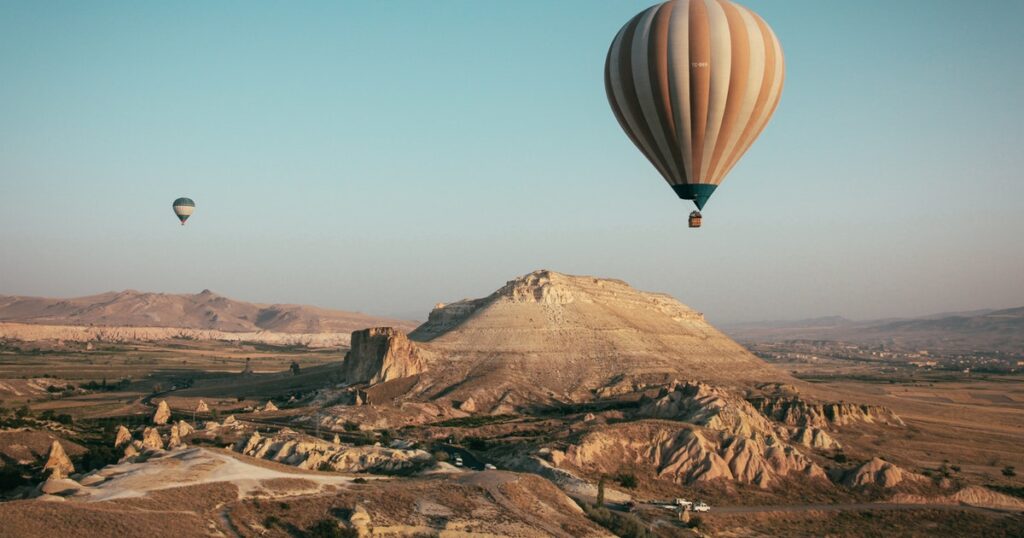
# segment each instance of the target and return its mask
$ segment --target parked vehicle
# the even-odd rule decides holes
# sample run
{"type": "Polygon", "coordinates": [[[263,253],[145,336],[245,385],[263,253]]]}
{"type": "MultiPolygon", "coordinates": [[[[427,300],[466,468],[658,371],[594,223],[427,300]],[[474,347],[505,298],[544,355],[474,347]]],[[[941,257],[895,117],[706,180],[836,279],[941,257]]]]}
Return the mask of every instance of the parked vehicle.
{"type": "Polygon", "coordinates": [[[497,468],[493,464],[487,463],[484,465],[484,469],[487,470],[496,470],[497,468]]]}
{"type": "Polygon", "coordinates": [[[696,512],[710,512],[710,506],[703,502],[698,502],[693,505],[692,510],[696,512]]]}
{"type": "Polygon", "coordinates": [[[458,467],[462,467],[463,465],[463,460],[461,456],[457,455],[454,460],[454,464],[458,467]]]}
{"type": "Polygon", "coordinates": [[[677,498],[674,500],[674,504],[685,509],[691,509],[693,506],[693,502],[683,498],[677,498]]]}

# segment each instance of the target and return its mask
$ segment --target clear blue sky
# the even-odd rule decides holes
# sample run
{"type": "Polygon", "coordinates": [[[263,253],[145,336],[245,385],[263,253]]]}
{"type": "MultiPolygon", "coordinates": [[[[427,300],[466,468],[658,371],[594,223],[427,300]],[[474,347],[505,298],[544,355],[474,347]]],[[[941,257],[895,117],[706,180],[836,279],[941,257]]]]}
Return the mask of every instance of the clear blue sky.
{"type": "Polygon", "coordinates": [[[1024,304],[1024,34],[1024,2],[747,0],[776,29],[787,58],[787,84],[774,119],[706,207],[704,229],[686,230],[689,211],[621,132],[607,104],[602,79],[606,49],[620,26],[648,1],[450,2],[0,2],[0,293],[65,296],[128,288],[173,292],[215,291],[247,301],[304,303],[383,314],[424,317],[434,303],[487,294],[514,276],[539,268],[620,278],[644,289],[668,292],[719,322],[838,315],[865,318],[1024,304]],[[182,229],[168,206],[178,195],[196,199],[197,213],[182,229]]]}

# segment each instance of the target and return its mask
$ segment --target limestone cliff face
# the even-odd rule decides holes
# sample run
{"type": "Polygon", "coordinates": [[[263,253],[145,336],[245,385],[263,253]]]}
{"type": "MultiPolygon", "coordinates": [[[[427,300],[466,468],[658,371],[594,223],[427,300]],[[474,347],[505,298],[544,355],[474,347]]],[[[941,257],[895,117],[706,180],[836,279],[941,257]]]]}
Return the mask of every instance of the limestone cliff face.
{"type": "Polygon", "coordinates": [[[342,367],[344,377],[347,382],[375,384],[423,373],[427,366],[421,352],[414,343],[409,340],[406,335],[397,329],[389,327],[381,327],[352,332],[351,349],[347,355],[342,367]]]}
{"type": "Polygon", "coordinates": [[[785,397],[751,398],[750,403],[767,417],[791,426],[803,426],[821,428],[827,428],[831,426],[841,426],[858,422],[879,423],[903,427],[904,423],[897,415],[887,408],[880,406],[846,403],[821,403],[809,402],[798,397],[785,397]]]}

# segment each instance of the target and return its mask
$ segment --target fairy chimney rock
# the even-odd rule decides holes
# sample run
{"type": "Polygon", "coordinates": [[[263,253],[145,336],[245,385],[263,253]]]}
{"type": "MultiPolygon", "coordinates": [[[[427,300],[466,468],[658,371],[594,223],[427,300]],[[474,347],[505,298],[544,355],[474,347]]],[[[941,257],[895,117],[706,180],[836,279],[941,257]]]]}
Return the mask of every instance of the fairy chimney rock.
{"type": "Polygon", "coordinates": [[[51,471],[51,477],[62,478],[74,473],[75,469],[73,465],[59,441],[54,440],[51,445],[47,461],[44,466],[44,470],[51,471]]]}
{"type": "Polygon", "coordinates": [[[162,399],[153,417],[153,423],[156,425],[166,425],[171,417],[171,411],[165,400],[162,399]]]}

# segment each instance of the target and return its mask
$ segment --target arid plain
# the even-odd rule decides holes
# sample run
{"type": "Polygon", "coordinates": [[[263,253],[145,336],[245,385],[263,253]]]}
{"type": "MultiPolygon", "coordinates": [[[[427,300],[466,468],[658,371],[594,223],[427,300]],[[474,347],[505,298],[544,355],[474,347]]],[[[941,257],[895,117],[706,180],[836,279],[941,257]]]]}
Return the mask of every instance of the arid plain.
{"type": "Polygon", "coordinates": [[[637,291],[622,281],[538,271],[511,280],[488,297],[439,304],[423,324],[231,301],[210,292],[188,296],[128,293],[69,301],[5,298],[0,373],[3,536],[38,536],[73,533],[82,536],[796,536],[961,535],[1014,536],[1024,533],[1024,489],[1017,473],[1024,470],[1024,385],[1019,370],[981,372],[804,350],[801,339],[737,343],[670,296],[637,291]],[[710,512],[677,509],[676,498],[708,503],[710,512]],[[274,319],[274,326],[246,322],[274,319]]]}

